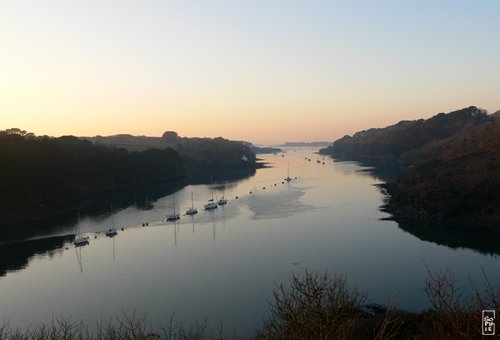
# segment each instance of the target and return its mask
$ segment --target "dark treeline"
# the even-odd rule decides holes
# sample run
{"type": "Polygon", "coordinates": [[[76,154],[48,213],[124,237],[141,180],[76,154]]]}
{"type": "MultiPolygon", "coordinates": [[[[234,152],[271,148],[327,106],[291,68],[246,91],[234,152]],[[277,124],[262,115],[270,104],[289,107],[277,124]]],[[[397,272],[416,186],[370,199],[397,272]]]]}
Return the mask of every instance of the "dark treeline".
{"type": "Polygon", "coordinates": [[[331,155],[335,158],[358,160],[370,163],[379,162],[386,162],[400,165],[405,170],[394,184],[389,183],[385,187],[391,196],[385,209],[397,217],[458,222],[465,224],[496,224],[500,219],[500,142],[500,123],[497,114],[489,115],[483,110],[473,107],[469,107],[446,114],[441,113],[427,120],[405,121],[385,128],[362,131],[350,136],[345,136],[319,152],[331,155]]]}
{"type": "Polygon", "coordinates": [[[207,173],[212,174],[216,172],[231,170],[232,171],[242,171],[246,172],[250,169],[255,169],[255,162],[256,160],[255,153],[251,151],[250,147],[241,142],[231,141],[220,137],[214,138],[194,138],[180,137],[175,131],[166,131],[162,137],[162,144],[178,152],[185,161],[186,167],[188,170],[189,175],[205,174],[207,173]]]}
{"type": "Polygon", "coordinates": [[[473,107],[466,108],[448,113],[440,113],[426,120],[422,119],[411,121],[402,121],[394,125],[383,128],[374,128],[358,132],[351,136],[346,136],[336,141],[330,146],[320,150],[321,154],[333,155],[337,159],[384,162],[402,162],[409,164],[430,157],[438,156],[438,154],[424,155],[416,152],[429,144],[439,140],[443,140],[461,131],[466,127],[475,126],[495,119],[487,115],[486,111],[473,107]]]}
{"type": "Polygon", "coordinates": [[[152,137],[125,135],[86,137],[85,138],[97,144],[124,148],[130,151],[143,151],[152,148],[162,149],[166,147],[170,148],[176,151],[185,162],[186,171],[188,176],[211,175],[217,172],[223,171],[227,171],[235,173],[242,172],[249,174],[257,167],[255,153],[252,149],[250,143],[235,141],[231,141],[220,137],[214,138],[181,137],[175,131],[166,131],[162,137],[152,137]]]}
{"type": "Polygon", "coordinates": [[[20,131],[5,130],[0,133],[0,217],[2,225],[32,218],[42,217],[78,204],[97,195],[114,191],[127,190],[137,186],[179,178],[185,175],[184,161],[177,152],[168,148],[160,149],[151,149],[141,152],[130,152],[124,149],[94,145],[88,141],[69,136],[56,138],[25,135],[20,131]]]}
{"type": "Polygon", "coordinates": [[[424,219],[451,220],[454,224],[462,222],[462,218],[467,216],[470,221],[477,225],[488,224],[498,224],[500,217],[500,123],[496,121],[489,121],[479,125],[466,127],[462,131],[447,139],[433,143],[418,152],[424,155],[439,153],[439,157],[434,157],[417,163],[403,172],[395,186],[389,188],[394,197],[388,204],[389,211],[402,216],[414,216],[424,219]]]}

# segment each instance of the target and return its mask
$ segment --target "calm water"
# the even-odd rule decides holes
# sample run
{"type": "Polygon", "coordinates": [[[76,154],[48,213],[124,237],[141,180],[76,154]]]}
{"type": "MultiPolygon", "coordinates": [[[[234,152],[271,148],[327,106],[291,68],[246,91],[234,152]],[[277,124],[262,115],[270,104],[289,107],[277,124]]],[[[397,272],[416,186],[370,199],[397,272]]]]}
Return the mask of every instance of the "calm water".
{"type": "Polygon", "coordinates": [[[385,303],[390,298],[396,296],[398,306],[415,312],[428,306],[422,290],[427,269],[452,269],[458,282],[467,287],[468,279],[480,281],[482,268],[494,285],[500,283],[498,236],[482,232],[476,233],[400,226],[392,221],[380,220],[388,215],[379,211],[383,196],[374,184],[382,182],[355,163],[325,160],[325,164],[317,163],[318,156],[310,150],[288,150],[284,157],[272,155],[262,157],[273,167],[259,170],[253,177],[216,186],[215,194],[229,199],[229,204],[214,211],[201,211],[202,206],[211,196],[211,185],[190,185],[171,195],[141,201],[134,205],[98,215],[80,214],[79,228],[91,235],[90,245],[76,249],[69,234],[74,233],[77,218],[53,226],[51,235],[38,235],[35,239],[0,245],[0,319],[9,319],[12,326],[23,327],[51,320],[62,315],[94,324],[99,319],[107,321],[123,313],[146,312],[151,322],[162,321],[166,324],[170,315],[175,312],[175,319],[188,325],[208,317],[214,324],[222,321],[227,329],[236,328],[238,333],[251,334],[268,314],[268,302],[277,283],[288,280],[292,272],[300,273],[308,269],[346,274],[350,283],[367,292],[369,302],[385,303]],[[177,206],[183,213],[191,204],[191,191],[199,213],[193,217],[184,216],[176,223],[160,221],[177,206]],[[113,225],[125,229],[113,238],[106,238],[102,232],[113,225]],[[281,184],[289,169],[291,177],[299,177],[289,183],[281,184]]]}

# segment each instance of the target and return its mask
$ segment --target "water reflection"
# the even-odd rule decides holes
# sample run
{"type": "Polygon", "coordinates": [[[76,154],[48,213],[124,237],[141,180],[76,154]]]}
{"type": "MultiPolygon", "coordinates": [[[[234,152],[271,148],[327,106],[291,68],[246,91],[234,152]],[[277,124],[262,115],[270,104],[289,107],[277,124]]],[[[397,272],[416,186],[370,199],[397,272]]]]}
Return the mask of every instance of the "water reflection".
{"type": "Polygon", "coordinates": [[[443,245],[453,249],[464,248],[468,248],[485,255],[500,255],[500,232],[499,228],[475,226],[445,225],[436,223],[430,223],[415,221],[396,220],[400,229],[405,231],[424,241],[432,242],[439,245],[443,245]]]}
{"type": "Polygon", "coordinates": [[[20,270],[27,267],[31,259],[37,256],[46,254],[51,257],[58,253],[60,253],[65,243],[72,242],[73,238],[72,236],[63,236],[59,237],[54,237],[27,241],[8,244],[0,245],[0,276],[5,276],[8,272],[20,270]]]}
{"type": "Polygon", "coordinates": [[[112,240],[112,256],[114,263],[116,260],[116,254],[115,239],[117,235],[118,234],[114,234],[107,237],[112,240]]]}
{"type": "Polygon", "coordinates": [[[405,168],[397,164],[389,163],[383,163],[379,162],[367,163],[351,161],[334,160],[335,165],[337,169],[346,172],[350,172],[356,174],[357,176],[361,176],[365,175],[385,183],[394,183],[405,168]]]}
{"type": "MultiPolygon", "coordinates": [[[[498,241],[500,238],[500,230],[492,226],[476,225],[470,225],[466,226],[462,225],[439,222],[430,222],[396,218],[390,218],[397,222],[400,229],[411,234],[421,240],[431,242],[439,245],[443,245],[453,249],[466,248],[471,249],[485,255],[500,255],[500,244],[498,241]]],[[[386,183],[395,183],[403,169],[397,165],[393,165],[384,163],[370,164],[369,168],[363,169],[363,172],[374,178],[382,181],[386,183]]],[[[379,189],[385,197],[388,191],[380,185],[379,189]]],[[[385,210],[384,205],[380,209],[385,210]]]]}
{"type": "Polygon", "coordinates": [[[77,245],[79,246],[75,246],[75,252],[78,265],[80,272],[83,273],[83,261],[82,248],[86,245],[77,245]]]}
{"type": "Polygon", "coordinates": [[[114,214],[110,214],[110,205],[116,211],[122,211],[132,207],[138,210],[149,211],[155,208],[154,202],[179,190],[189,184],[196,184],[205,185],[210,183],[212,177],[220,192],[231,189],[237,185],[239,180],[246,179],[246,180],[255,175],[255,169],[239,172],[229,171],[222,171],[211,176],[207,174],[193,175],[186,179],[156,184],[137,188],[133,191],[112,193],[98,197],[83,207],[75,208],[62,213],[56,216],[34,222],[19,223],[15,225],[3,226],[0,238],[0,245],[45,236],[63,235],[74,233],[74,227],[77,222],[77,212],[82,218],[82,222],[88,224],[89,220],[96,221],[101,221],[107,219],[114,214]]]}

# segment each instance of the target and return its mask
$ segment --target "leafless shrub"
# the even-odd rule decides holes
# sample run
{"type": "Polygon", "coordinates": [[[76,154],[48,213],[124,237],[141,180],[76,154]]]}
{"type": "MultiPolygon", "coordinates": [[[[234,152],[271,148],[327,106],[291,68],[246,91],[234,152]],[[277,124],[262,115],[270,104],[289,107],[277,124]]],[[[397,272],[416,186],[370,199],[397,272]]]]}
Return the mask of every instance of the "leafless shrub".
{"type": "MultiPolygon", "coordinates": [[[[424,286],[431,308],[418,314],[409,313],[396,309],[394,300],[390,300],[386,306],[373,305],[365,305],[366,296],[356,288],[349,288],[345,277],[306,271],[302,276],[292,275],[289,285],[280,284],[273,292],[274,299],[270,304],[271,312],[270,316],[255,336],[264,339],[408,339],[475,339],[481,337],[481,310],[488,309],[500,310],[500,289],[491,285],[485,274],[481,290],[471,281],[472,293],[466,295],[449,269],[442,271],[432,271],[428,269],[428,277],[424,286]]],[[[62,317],[56,318],[48,325],[43,324],[23,330],[10,327],[8,319],[0,323],[0,340],[78,340],[82,339],[111,340],[143,340],[160,339],[171,340],[200,339],[240,339],[236,331],[230,336],[225,336],[223,324],[211,328],[207,318],[188,327],[176,321],[173,313],[170,317],[167,326],[160,324],[154,327],[148,324],[146,313],[139,314],[134,311],[131,315],[124,313],[119,317],[106,323],[101,320],[97,325],[95,333],[90,332],[85,323],[62,317]]]]}
{"type": "Polygon", "coordinates": [[[395,309],[395,297],[394,300],[390,300],[382,316],[382,320],[376,324],[372,331],[374,340],[394,339],[400,337],[400,335],[405,326],[408,321],[408,314],[395,309]]]}
{"type": "Polygon", "coordinates": [[[500,291],[491,286],[485,274],[484,277],[484,291],[479,290],[474,283],[471,282],[472,293],[466,296],[462,292],[462,287],[457,286],[456,282],[453,275],[450,270],[433,272],[428,269],[428,277],[424,289],[433,308],[423,313],[419,325],[420,336],[423,338],[430,337],[442,339],[475,339],[481,337],[481,309],[498,309],[500,306],[500,291]]]}
{"type": "Polygon", "coordinates": [[[320,339],[348,338],[356,326],[359,317],[363,314],[362,307],[366,296],[356,288],[349,289],[346,280],[343,276],[330,278],[326,272],[322,274],[306,271],[302,277],[292,275],[289,287],[281,284],[273,291],[274,302],[270,303],[271,315],[257,335],[261,338],[320,339]]]}
{"type": "Polygon", "coordinates": [[[169,326],[165,327],[160,324],[156,327],[148,326],[146,313],[139,314],[134,311],[130,314],[122,313],[122,316],[106,324],[102,320],[97,323],[95,333],[90,332],[84,322],[78,322],[62,317],[54,319],[49,326],[42,324],[34,328],[28,328],[24,330],[14,329],[10,327],[8,321],[4,321],[0,326],[0,340],[80,340],[84,339],[109,340],[151,340],[155,339],[176,340],[194,339],[195,340],[226,339],[222,325],[219,325],[213,332],[209,327],[208,318],[200,323],[196,323],[186,328],[182,323],[175,323],[173,314],[170,318],[169,326]]]}

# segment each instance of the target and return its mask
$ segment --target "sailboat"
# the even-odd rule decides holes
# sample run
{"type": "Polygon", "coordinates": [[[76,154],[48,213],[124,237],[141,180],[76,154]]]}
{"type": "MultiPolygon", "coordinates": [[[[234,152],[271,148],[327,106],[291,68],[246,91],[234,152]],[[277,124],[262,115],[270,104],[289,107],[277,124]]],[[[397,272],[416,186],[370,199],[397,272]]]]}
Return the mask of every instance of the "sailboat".
{"type": "Polygon", "coordinates": [[[289,169],[290,168],[288,163],[288,167],[287,176],[285,179],[285,181],[289,182],[290,180],[291,182],[292,178],[290,178],[289,173],[290,172],[289,169]]]}
{"type": "MultiPolygon", "coordinates": [[[[221,205],[222,206],[227,204],[227,199],[225,199],[223,195],[222,195],[220,199],[218,201],[218,205],[221,205]]],[[[223,192],[223,193],[224,194],[225,190],[225,188],[223,192]]]]}
{"type": "Polygon", "coordinates": [[[105,235],[109,237],[113,237],[113,236],[117,235],[117,231],[116,228],[112,227],[105,231],[105,235]]]}
{"type": "Polygon", "coordinates": [[[175,197],[175,193],[173,196],[173,213],[170,214],[166,216],[166,220],[169,221],[175,221],[179,219],[180,217],[179,213],[176,212],[175,197]]]}
{"type": "Polygon", "coordinates": [[[223,198],[225,197],[223,195],[218,201],[218,205],[226,205],[227,203],[227,199],[223,198]]]}
{"type": "Polygon", "coordinates": [[[78,220],[76,225],[76,229],[74,242],[73,242],[75,246],[81,246],[85,245],[89,243],[89,236],[81,234],[80,235],[79,226],[79,212],[78,215],[78,220]]]}
{"type": "Polygon", "coordinates": [[[113,236],[117,235],[117,231],[115,227],[114,226],[114,221],[113,212],[111,209],[112,219],[112,227],[108,229],[105,231],[105,235],[109,237],[113,237],[113,236]]]}
{"type": "Polygon", "coordinates": [[[205,210],[210,210],[217,209],[218,207],[216,203],[214,201],[214,195],[213,182],[213,178],[212,181],[212,197],[209,201],[209,203],[205,204],[204,207],[205,210]]]}
{"type": "Polygon", "coordinates": [[[192,207],[187,210],[185,214],[188,215],[194,215],[198,213],[196,212],[198,212],[196,208],[194,208],[193,197],[193,192],[191,192],[191,195],[192,207]]]}

